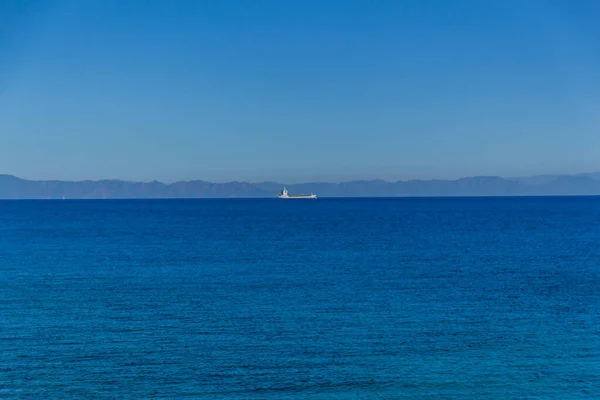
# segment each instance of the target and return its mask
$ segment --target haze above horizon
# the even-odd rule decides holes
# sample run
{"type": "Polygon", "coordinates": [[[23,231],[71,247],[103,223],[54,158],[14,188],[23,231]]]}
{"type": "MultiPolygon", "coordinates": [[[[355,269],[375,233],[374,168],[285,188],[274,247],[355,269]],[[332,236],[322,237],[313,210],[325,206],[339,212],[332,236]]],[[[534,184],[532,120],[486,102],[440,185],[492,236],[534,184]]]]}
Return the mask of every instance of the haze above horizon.
{"type": "Polygon", "coordinates": [[[516,1],[436,0],[414,1],[302,1],[140,2],[133,0],[75,1],[1,1],[0,7],[0,172],[30,179],[74,180],[111,178],[139,181],[159,180],[168,182],[200,178],[210,181],[341,181],[357,179],[449,179],[476,175],[519,176],[600,171],[600,120],[597,115],[600,94],[600,2],[589,0],[570,2],[548,0],[516,1]]]}

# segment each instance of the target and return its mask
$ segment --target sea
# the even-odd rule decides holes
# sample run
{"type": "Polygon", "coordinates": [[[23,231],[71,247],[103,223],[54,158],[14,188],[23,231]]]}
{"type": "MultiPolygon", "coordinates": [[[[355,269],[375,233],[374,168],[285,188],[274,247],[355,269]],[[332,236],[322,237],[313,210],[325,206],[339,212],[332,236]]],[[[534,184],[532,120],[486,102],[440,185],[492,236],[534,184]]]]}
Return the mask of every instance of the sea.
{"type": "Polygon", "coordinates": [[[0,399],[585,399],[600,398],[600,197],[422,198],[285,200],[273,199],[106,200],[0,201],[0,399]]]}

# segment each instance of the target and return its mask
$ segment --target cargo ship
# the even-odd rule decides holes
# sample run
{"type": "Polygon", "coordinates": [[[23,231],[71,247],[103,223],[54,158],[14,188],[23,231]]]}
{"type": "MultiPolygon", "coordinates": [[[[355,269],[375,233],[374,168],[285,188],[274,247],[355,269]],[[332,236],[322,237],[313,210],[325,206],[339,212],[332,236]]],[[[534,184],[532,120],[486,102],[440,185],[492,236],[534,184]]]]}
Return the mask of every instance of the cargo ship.
{"type": "Polygon", "coordinates": [[[318,197],[314,194],[307,194],[293,195],[289,195],[289,194],[286,188],[284,187],[282,191],[281,190],[277,198],[288,199],[315,199],[318,197]]]}

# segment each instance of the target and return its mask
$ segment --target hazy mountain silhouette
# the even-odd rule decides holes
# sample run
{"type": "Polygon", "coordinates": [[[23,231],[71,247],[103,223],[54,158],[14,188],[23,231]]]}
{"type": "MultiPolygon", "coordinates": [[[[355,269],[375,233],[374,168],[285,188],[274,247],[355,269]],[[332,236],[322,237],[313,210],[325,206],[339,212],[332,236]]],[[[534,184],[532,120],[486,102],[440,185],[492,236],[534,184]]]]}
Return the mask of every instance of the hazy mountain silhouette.
{"type": "MultiPolygon", "coordinates": [[[[455,180],[415,180],[391,182],[380,180],[365,180],[336,183],[317,182],[287,185],[291,194],[315,193],[320,197],[386,197],[409,196],[504,196],[527,195],[600,195],[600,173],[571,175],[550,175],[514,178],[505,178],[493,176],[468,177],[455,180]]],[[[167,184],[155,181],[151,182],[133,182],[117,180],[83,181],[34,181],[21,179],[10,175],[0,175],[0,198],[5,199],[120,198],[238,198],[275,197],[284,184],[275,182],[248,183],[242,182],[215,183],[197,180],[193,181],[183,181],[167,184]]]]}

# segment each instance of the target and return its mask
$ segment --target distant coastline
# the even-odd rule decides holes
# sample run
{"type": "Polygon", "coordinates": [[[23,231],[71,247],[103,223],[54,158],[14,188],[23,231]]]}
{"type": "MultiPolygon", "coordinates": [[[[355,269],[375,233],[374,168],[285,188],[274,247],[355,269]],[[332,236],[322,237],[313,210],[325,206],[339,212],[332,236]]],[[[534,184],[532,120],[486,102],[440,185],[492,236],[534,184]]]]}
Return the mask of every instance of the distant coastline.
{"type": "MultiPolygon", "coordinates": [[[[515,178],[506,178],[495,176],[483,176],[467,177],[454,180],[412,180],[391,182],[382,180],[360,180],[337,183],[317,182],[285,185],[291,191],[298,193],[318,193],[320,197],[408,197],[509,196],[582,195],[600,195],[600,173],[587,173],[572,175],[545,175],[515,178]]],[[[0,199],[108,199],[131,198],[275,198],[285,184],[274,182],[262,182],[258,183],[238,182],[216,183],[199,180],[183,181],[167,184],[156,181],[148,182],[139,182],[116,180],[82,181],[44,181],[26,180],[10,175],[0,175],[0,199]]]]}

